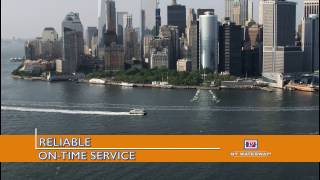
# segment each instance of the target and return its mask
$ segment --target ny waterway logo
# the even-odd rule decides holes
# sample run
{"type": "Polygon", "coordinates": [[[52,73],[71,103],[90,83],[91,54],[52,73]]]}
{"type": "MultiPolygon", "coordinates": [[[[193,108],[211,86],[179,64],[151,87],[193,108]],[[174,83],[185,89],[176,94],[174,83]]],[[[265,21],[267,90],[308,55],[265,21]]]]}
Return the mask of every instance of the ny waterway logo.
{"type": "Polygon", "coordinates": [[[242,150],[234,151],[230,152],[230,156],[235,157],[266,157],[271,156],[271,152],[267,151],[260,151],[259,148],[259,143],[258,139],[244,139],[243,142],[243,148],[242,150]]]}
{"type": "Polygon", "coordinates": [[[244,140],[244,149],[247,150],[257,150],[258,148],[258,140],[244,140]]]}

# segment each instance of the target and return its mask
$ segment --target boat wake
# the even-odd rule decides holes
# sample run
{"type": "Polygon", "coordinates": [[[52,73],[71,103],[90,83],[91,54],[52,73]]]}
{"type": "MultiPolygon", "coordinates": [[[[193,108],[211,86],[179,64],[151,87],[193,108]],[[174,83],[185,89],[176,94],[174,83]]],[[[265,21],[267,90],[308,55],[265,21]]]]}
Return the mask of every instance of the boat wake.
{"type": "Polygon", "coordinates": [[[131,116],[135,114],[131,114],[128,112],[118,112],[100,111],[91,111],[75,110],[57,109],[51,109],[37,108],[21,107],[5,106],[1,106],[1,110],[6,111],[13,111],[30,112],[49,113],[55,113],[68,114],[93,115],[113,116],[131,116]]]}
{"type": "Polygon", "coordinates": [[[212,90],[209,90],[207,94],[204,94],[202,97],[204,98],[200,99],[201,90],[199,88],[196,93],[193,98],[193,99],[190,100],[190,102],[197,102],[205,100],[210,101],[214,104],[216,104],[220,103],[221,100],[219,99],[218,98],[212,90]]]}
{"type": "Polygon", "coordinates": [[[58,105],[49,105],[31,104],[27,105],[7,104],[1,104],[1,110],[6,111],[17,111],[28,112],[51,113],[73,114],[92,115],[117,116],[132,116],[136,114],[130,114],[129,109],[139,108],[148,111],[197,111],[220,112],[282,112],[313,111],[319,111],[319,106],[313,106],[291,107],[262,107],[254,106],[256,107],[246,106],[209,106],[205,107],[193,106],[173,106],[139,105],[125,105],[117,104],[119,105],[111,104],[113,105],[108,104],[101,106],[97,106],[73,105],[66,106],[58,105]],[[108,109],[117,109],[120,111],[127,111],[125,112],[116,112],[108,111],[108,109]],[[46,108],[42,107],[46,106],[46,108]],[[82,109],[86,108],[86,110],[82,109]]]}

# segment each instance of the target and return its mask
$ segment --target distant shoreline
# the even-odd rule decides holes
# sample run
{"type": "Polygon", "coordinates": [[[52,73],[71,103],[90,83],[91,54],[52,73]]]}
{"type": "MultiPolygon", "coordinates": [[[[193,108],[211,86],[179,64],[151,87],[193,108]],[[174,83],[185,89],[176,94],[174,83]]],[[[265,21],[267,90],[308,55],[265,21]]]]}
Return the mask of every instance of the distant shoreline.
{"type": "MultiPolygon", "coordinates": [[[[241,89],[246,90],[244,89],[261,90],[271,92],[273,92],[275,88],[266,87],[256,86],[246,86],[228,87],[224,87],[220,86],[216,87],[198,86],[177,85],[172,85],[169,87],[161,86],[157,86],[150,84],[132,83],[133,86],[131,87],[149,88],[168,89],[190,89],[197,90],[195,89],[208,90],[214,90],[233,89],[241,89]]],[[[89,80],[81,80],[77,81],[71,81],[73,82],[85,84],[99,85],[112,86],[117,86],[124,87],[118,82],[111,82],[111,81],[103,83],[90,83],[89,80]]],[[[14,79],[18,79],[34,81],[44,81],[51,82],[44,77],[27,77],[15,75],[11,75],[12,78],[14,79]]],[[[61,81],[51,81],[54,82],[63,82],[61,81]]]]}

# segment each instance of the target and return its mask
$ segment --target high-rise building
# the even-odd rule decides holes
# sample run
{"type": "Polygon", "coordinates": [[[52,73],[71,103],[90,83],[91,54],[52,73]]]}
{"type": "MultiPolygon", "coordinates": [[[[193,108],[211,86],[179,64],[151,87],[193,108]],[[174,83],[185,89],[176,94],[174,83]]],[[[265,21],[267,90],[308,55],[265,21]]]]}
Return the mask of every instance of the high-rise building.
{"type": "Polygon", "coordinates": [[[145,24],[146,17],[145,16],[145,10],[141,10],[141,21],[140,36],[139,40],[140,44],[140,50],[141,60],[143,60],[144,56],[143,58],[144,52],[144,39],[146,27],[145,24]]]}
{"type": "Polygon", "coordinates": [[[181,37],[182,33],[186,32],[185,31],[186,25],[186,7],[182,5],[178,4],[177,4],[176,0],[173,0],[171,6],[170,4],[167,8],[167,25],[172,26],[177,26],[179,31],[179,37],[181,37]]]}
{"type": "Polygon", "coordinates": [[[232,15],[231,19],[233,23],[234,21],[236,25],[240,25],[241,23],[241,19],[242,21],[241,16],[242,16],[241,11],[241,6],[239,1],[234,1],[234,4],[232,9],[233,11],[232,10],[232,15]]]}
{"type": "Polygon", "coordinates": [[[319,0],[304,0],[304,18],[308,18],[310,14],[318,14],[319,16],[319,0]]]}
{"type": "MultiPolygon", "coordinates": [[[[197,37],[196,43],[197,47],[197,50],[196,51],[194,50],[193,52],[197,52],[196,62],[195,63],[195,59],[193,59],[193,65],[192,63],[193,69],[194,70],[200,70],[201,68],[200,61],[201,57],[199,56],[201,56],[200,47],[200,30],[199,19],[201,15],[205,15],[208,12],[212,13],[210,14],[215,14],[215,13],[214,9],[209,9],[205,8],[207,9],[197,9],[197,19],[196,24],[197,22],[196,26],[197,28],[196,32],[197,32],[196,38],[197,37]],[[196,67],[195,64],[196,63],[197,63],[196,67]],[[194,68],[197,67],[197,69],[194,68]]],[[[195,26],[192,27],[195,28],[195,26]]],[[[193,31],[195,31],[194,29],[193,31]]]]}
{"type": "Polygon", "coordinates": [[[205,15],[206,12],[209,12],[213,14],[215,13],[214,9],[207,9],[199,8],[201,9],[197,9],[197,18],[198,20],[200,15],[205,15]]]}
{"type": "Polygon", "coordinates": [[[319,16],[315,14],[311,15],[310,14],[308,18],[303,18],[302,27],[302,43],[301,41],[302,47],[303,52],[304,50],[303,70],[306,72],[313,72],[317,70],[319,70],[319,16]]]}
{"type": "Polygon", "coordinates": [[[62,23],[62,42],[63,46],[62,57],[63,59],[62,72],[72,74],[70,73],[75,73],[81,64],[83,53],[84,55],[84,46],[83,31],[83,27],[78,13],[70,12],[72,13],[67,14],[65,18],[62,23]]]}
{"type": "Polygon", "coordinates": [[[295,73],[302,72],[303,70],[303,52],[302,52],[300,47],[291,46],[279,46],[275,49],[272,49],[272,47],[264,47],[263,54],[263,76],[268,77],[270,73],[271,74],[279,74],[295,73]]]}
{"type": "Polygon", "coordinates": [[[107,15],[107,31],[116,32],[116,10],[115,1],[113,0],[106,0],[106,7],[107,11],[106,9],[107,15]]]}
{"type": "Polygon", "coordinates": [[[170,47],[169,54],[169,69],[176,69],[176,61],[180,58],[179,49],[180,45],[179,40],[179,31],[177,26],[172,26],[164,25],[166,26],[161,26],[160,31],[160,38],[163,39],[168,39],[169,41],[169,49],[170,47]]]}
{"type": "Polygon", "coordinates": [[[155,26],[156,20],[155,22],[156,16],[156,11],[157,3],[156,1],[158,0],[141,0],[141,10],[145,10],[145,18],[146,16],[145,24],[146,30],[151,31],[155,26]]]}
{"type": "Polygon", "coordinates": [[[145,34],[146,24],[145,25],[146,21],[145,23],[146,18],[145,15],[145,10],[141,10],[141,19],[140,20],[141,24],[140,28],[141,26],[140,31],[141,38],[140,41],[143,41],[143,38],[145,34]]]}
{"type": "Polygon", "coordinates": [[[40,41],[40,47],[41,55],[40,57],[44,59],[50,60],[63,57],[62,56],[62,47],[61,40],[59,40],[58,35],[58,34],[54,28],[50,27],[47,27],[43,30],[41,39],[39,39],[40,41]]]}
{"type": "Polygon", "coordinates": [[[158,68],[168,68],[169,66],[169,52],[168,48],[156,49],[155,48],[151,50],[151,58],[150,67],[151,69],[158,68]]]}
{"type": "Polygon", "coordinates": [[[252,13],[249,8],[249,6],[252,6],[252,0],[240,0],[240,25],[244,26],[246,21],[249,20],[249,12],[252,13]]]}
{"type": "Polygon", "coordinates": [[[190,72],[192,69],[192,62],[188,59],[179,59],[177,62],[177,72],[190,72]]]}
{"type": "Polygon", "coordinates": [[[98,35],[98,29],[95,27],[87,27],[85,41],[85,49],[87,54],[94,56],[96,56],[97,52],[96,51],[97,49],[95,41],[96,41],[95,39],[98,35]]]}
{"type": "Polygon", "coordinates": [[[209,12],[208,12],[204,14],[206,15],[201,15],[199,18],[199,30],[200,58],[200,68],[203,69],[209,69],[213,71],[217,71],[218,69],[218,28],[218,17],[215,15],[209,12]]]}
{"type": "Polygon", "coordinates": [[[264,1],[266,0],[259,0],[259,21],[258,22],[261,26],[263,23],[263,9],[264,1]]]}
{"type": "Polygon", "coordinates": [[[198,49],[198,28],[197,17],[195,12],[194,9],[190,9],[188,14],[188,18],[186,31],[187,41],[188,53],[188,57],[192,62],[192,70],[195,71],[199,69],[198,49]]]}
{"type": "Polygon", "coordinates": [[[149,63],[150,57],[150,50],[151,42],[153,39],[153,35],[147,34],[149,35],[145,35],[144,38],[144,44],[143,42],[144,47],[143,45],[144,51],[143,51],[144,53],[144,57],[143,55],[144,62],[149,63]]]}
{"type": "Polygon", "coordinates": [[[248,15],[247,20],[253,20],[254,11],[253,10],[254,6],[253,5],[253,0],[248,0],[248,6],[247,4],[248,10],[248,15]]]}
{"type": "Polygon", "coordinates": [[[229,17],[231,21],[235,22],[237,25],[241,25],[244,26],[246,21],[250,19],[252,19],[253,13],[253,4],[252,0],[225,0],[225,17],[229,17]]]}
{"type": "Polygon", "coordinates": [[[266,46],[276,47],[277,46],[294,46],[295,42],[296,18],[296,3],[288,1],[282,0],[269,0],[264,2],[264,6],[263,10],[264,18],[263,20],[264,24],[263,38],[264,42],[263,45],[266,46]]]}
{"type": "Polygon", "coordinates": [[[98,54],[100,58],[103,58],[104,52],[105,52],[104,47],[109,46],[111,43],[116,41],[117,37],[116,38],[117,32],[116,34],[117,29],[116,20],[116,12],[115,1],[113,0],[99,0],[98,3],[98,50],[98,54]]]}
{"type": "Polygon", "coordinates": [[[240,25],[236,25],[235,23],[230,21],[227,17],[221,26],[220,25],[219,36],[219,72],[223,72],[236,76],[240,76],[242,75],[242,71],[241,52],[242,47],[243,31],[240,25]]]}
{"type": "Polygon", "coordinates": [[[42,38],[36,38],[36,39],[28,41],[25,42],[25,53],[26,59],[31,60],[36,60],[42,58],[42,38]]]}
{"type": "Polygon", "coordinates": [[[161,26],[161,10],[159,6],[159,0],[157,0],[156,16],[156,21],[155,32],[155,36],[158,36],[159,35],[159,31],[161,26]]]}
{"type": "Polygon", "coordinates": [[[124,32],[125,27],[124,18],[127,14],[128,16],[128,12],[117,12],[117,43],[119,44],[123,44],[124,32]]]}
{"type": "Polygon", "coordinates": [[[104,34],[104,43],[105,47],[111,46],[110,45],[111,43],[116,42],[117,42],[117,36],[116,29],[117,31],[116,18],[116,12],[115,1],[113,0],[106,0],[106,6],[107,18],[106,16],[107,22],[107,28],[105,33],[104,34]]]}
{"type": "Polygon", "coordinates": [[[179,57],[180,59],[185,58],[189,58],[190,56],[188,49],[188,40],[186,36],[185,35],[184,33],[179,39],[179,57]]]}
{"type": "Polygon", "coordinates": [[[227,17],[232,18],[233,14],[232,12],[233,10],[233,6],[234,0],[225,0],[225,17],[227,17]]]}
{"type": "Polygon", "coordinates": [[[122,45],[117,45],[116,43],[112,43],[109,47],[106,47],[105,52],[106,50],[104,59],[105,61],[105,70],[110,71],[116,71],[123,70],[124,68],[124,50],[122,45]]]}
{"type": "Polygon", "coordinates": [[[301,60],[300,58],[302,53],[300,49],[295,47],[296,13],[296,3],[294,2],[282,0],[265,0],[263,7],[263,52],[263,73],[290,73],[299,71],[300,64],[301,60]]]}
{"type": "MultiPolygon", "coordinates": [[[[154,49],[158,51],[160,51],[164,48],[166,48],[168,51],[168,63],[173,60],[169,60],[172,59],[172,53],[173,51],[171,46],[172,46],[170,39],[161,37],[149,37],[151,38],[149,42],[150,43],[146,43],[146,50],[148,51],[144,51],[148,53],[145,60],[147,62],[151,65],[151,56],[152,52],[154,49]]],[[[167,69],[169,66],[168,64],[168,66],[167,69]]],[[[146,40],[148,40],[147,38],[146,40]]]]}
{"type": "Polygon", "coordinates": [[[46,29],[45,27],[42,33],[42,41],[57,41],[58,39],[58,34],[54,28],[50,27],[46,27],[46,29]]]}
{"type": "Polygon", "coordinates": [[[51,60],[62,57],[62,47],[61,40],[59,40],[58,35],[54,28],[50,27],[45,27],[42,33],[42,36],[32,40],[28,40],[25,44],[25,53],[26,59],[31,60],[36,60],[40,59],[51,60]]]}
{"type": "Polygon", "coordinates": [[[245,39],[244,37],[245,42],[243,46],[243,47],[247,49],[258,48],[262,47],[263,37],[263,29],[262,25],[257,24],[255,21],[252,20],[247,22],[245,28],[244,27],[245,33],[245,39]]]}
{"type": "Polygon", "coordinates": [[[106,9],[107,11],[106,4],[106,0],[98,0],[98,44],[99,48],[103,48],[104,46],[104,32],[105,34],[107,23],[106,25],[107,19],[107,14],[106,9]]]}
{"type": "Polygon", "coordinates": [[[126,15],[126,26],[124,36],[124,47],[125,61],[126,63],[130,63],[133,58],[138,59],[140,59],[140,46],[138,42],[138,35],[137,31],[133,28],[132,21],[132,15],[128,15],[127,17],[126,15]]]}
{"type": "Polygon", "coordinates": [[[255,21],[251,20],[249,22],[248,20],[244,29],[245,31],[245,36],[242,51],[243,75],[250,76],[261,76],[262,70],[262,56],[263,52],[262,50],[263,34],[263,30],[262,25],[257,24],[255,21]]]}

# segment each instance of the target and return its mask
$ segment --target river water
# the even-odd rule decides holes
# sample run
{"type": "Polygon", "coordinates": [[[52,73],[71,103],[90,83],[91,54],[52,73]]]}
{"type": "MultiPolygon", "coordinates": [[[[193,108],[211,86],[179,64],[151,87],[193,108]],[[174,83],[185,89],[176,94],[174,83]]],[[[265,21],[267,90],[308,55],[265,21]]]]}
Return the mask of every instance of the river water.
{"type": "MultiPolygon", "coordinates": [[[[226,90],[209,92],[203,89],[195,99],[196,90],[181,90],[109,87],[98,85],[80,84],[69,82],[58,82],[54,83],[39,81],[15,80],[10,77],[10,72],[20,64],[9,62],[9,58],[23,55],[23,43],[12,43],[10,44],[2,44],[1,51],[1,134],[33,134],[36,127],[39,134],[319,134],[319,93],[314,93],[278,90],[274,92],[270,92],[254,90],[226,90]],[[128,115],[128,111],[133,108],[144,108],[149,115],[141,117],[128,115]]],[[[240,175],[244,179],[269,179],[269,175],[276,179],[319,179],[319,164],[307,163],[263,163],[259,164],[251,163],[146,163],[124,164],[113,163],[107,164],[87,164],[47,163],[43,164],[27,163],[2,163],[1,168],[2,173],[1,177],[8,179],[161,179],[209,179],[239,179],[240,175]]]]}

